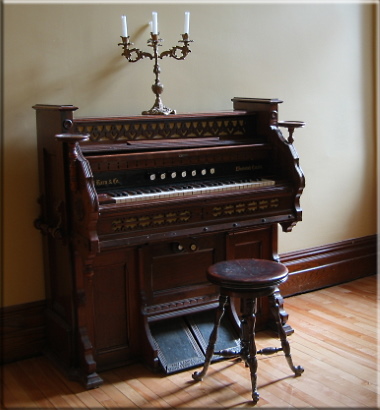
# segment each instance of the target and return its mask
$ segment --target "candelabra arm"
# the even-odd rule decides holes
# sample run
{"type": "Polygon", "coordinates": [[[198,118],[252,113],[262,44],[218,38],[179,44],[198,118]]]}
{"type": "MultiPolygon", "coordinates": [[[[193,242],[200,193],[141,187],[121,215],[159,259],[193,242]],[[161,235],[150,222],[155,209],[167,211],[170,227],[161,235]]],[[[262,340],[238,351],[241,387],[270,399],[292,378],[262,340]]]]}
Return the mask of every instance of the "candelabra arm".
{"type": "Polygon", "coordinates": [[[161,53],[159,56],[160,59],[167,56],[171,57],[177,60],[184,60],[186,57],[191,51],[188,45],[188,43],[193,42],[193,40],[189,40],[187,32],[186,34],[182,34],[182,40],[177,41],[180,43],[184,43],[184,45],[182,46],[175,46],[168,50],[161,53]],[[177,51],[179,51],[182,53],[179,55],[177,55],[177,51]]]}
{"type": "Polygon", "coordinates": [[[136,48],[130,48],[130,46],[134,44],[129,42],[129,36],[127,37],[123,37],[122,35],[122,42],[117,44],[123,47],[123,51],[122,56],[123,56],[130,62],[136,62],[140,60],[145,58],[149,58],[151,61],[154,57],[155,56],[150,53],[141,51],[140,49],[136,48]]]}

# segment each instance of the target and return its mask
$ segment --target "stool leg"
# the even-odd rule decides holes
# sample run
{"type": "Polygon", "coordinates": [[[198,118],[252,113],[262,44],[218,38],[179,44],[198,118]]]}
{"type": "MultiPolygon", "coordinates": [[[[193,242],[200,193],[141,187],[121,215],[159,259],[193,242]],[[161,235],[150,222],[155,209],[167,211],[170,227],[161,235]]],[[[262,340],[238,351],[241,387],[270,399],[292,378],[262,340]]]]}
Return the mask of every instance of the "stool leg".
{"type": "Polygon", "coordinates": [[[257,370],[258,366],[257,359],[257,351],[255,341],[256,306],[256,298],[241,298],[241,352],[240,354],[242,358],[249,367],[250,371],[252,390],[252,398],[254,403],[257,403],[259,399],[259,394],[257,390],[257,370]]]}
{"type": "Polygon", "coordinates": [[[213,329],[210,335],[208,345],[206,351],[205,362],[202,371],[192,373],[192,378],[197,381],[201,381],[206,374],[207,371],[214,353],[215,344],[217,339],[218,329],[225,311],[225,308],[228,301],[228,296],[219,296],[219,305],[216,312],[216,315],[213,329]]]}
{"type": "Polygon", "coordinates": [[[277,327],[281,342],[282,349],[285,355],[285,357],[289,366],[296,376],[300,376],[304,372],[304,368],[301,366],[294,366],[292,358],[290,352],[290,348],[286,333],[282,325],[281,315],[279,302],[275,295],[273,294],[268,297],[272,314],[276,322],[277,327]]]}

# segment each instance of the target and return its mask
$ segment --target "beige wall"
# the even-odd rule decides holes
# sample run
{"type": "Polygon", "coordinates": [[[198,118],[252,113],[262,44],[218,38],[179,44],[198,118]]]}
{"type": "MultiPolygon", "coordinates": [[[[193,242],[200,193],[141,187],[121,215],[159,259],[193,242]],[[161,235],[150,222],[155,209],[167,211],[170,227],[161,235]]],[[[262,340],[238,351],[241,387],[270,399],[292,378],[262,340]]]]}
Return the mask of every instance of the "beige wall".
{"type": "Polygon", "coordinates": [[[37,103],[70,104],[78,106],[77,116],[138,114],[152,105],[154,100],[150,87],[153,81],[152,62],[147,60],[132,64],[120,56],[121,48],[117,46],[121,33],[120,14],[127,13],[130,36],[137,47],[144,48],[148,37],[148,23],[152,10],[159,12],[159,23],[164,49],[175,45],[183,28],[183,11],[191,11],[190,35],[194,41],[191,54],[185,61],[163,60],[161,79],[165,86],[163,102],[179,112],[197,112],[231,109],[231,97],[250,97],[279,98],[285,101],[280,107],[280,120],[305,120],[307,128],[295,132],[295,143],[306,178],[306,187],[301,202],[304,212],[304,221],[298,224],[292,233],[280,235],[279,252],[303,249],[376,233],[374,82],[373,54],[374,6],[355,4],[154,4],[95,4],[27,5],[4,4],[4,153],[3,218],[4,224],[3,305],[7,306],[44,299],[41,240],[40,233],[33,228],[33,220],[39,216],[35,116],[32,106],[37,103]]]}

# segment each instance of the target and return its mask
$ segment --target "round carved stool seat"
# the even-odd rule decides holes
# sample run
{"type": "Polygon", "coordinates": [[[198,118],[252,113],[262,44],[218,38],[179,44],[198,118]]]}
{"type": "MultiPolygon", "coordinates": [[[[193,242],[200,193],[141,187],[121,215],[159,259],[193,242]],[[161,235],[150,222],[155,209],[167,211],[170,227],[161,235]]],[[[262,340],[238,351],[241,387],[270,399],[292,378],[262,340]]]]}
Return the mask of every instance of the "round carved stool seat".
{"type": "Polygon", "coordinates": [[[216,355],[226,357],[240,357],[250,369],[253,402],[256,403],[259,399],[259,394],[257,390],[257,354],[269,355],[283,350],[289,366],[296,376],[302,375],[304,369],[300,366],[294,366],[290,352],[290,347],[282,323],[279,303],[274,294],[278,292],[278,285],[286,281],[288,276],[288,271],[285,265],[273,261],[257,259],[239,259],[228,261],[223,261],[208,267],[207,277],[210,282],[219,286],[220,291],[219,304],[216,314],[214,326],[209,339],[203,370],[192,374],[193,380],[200,381],[205,376],[213,355],[219,326],[230,297],[240,298],[241,302],[240,307],[241,311],[240,318],[240,343],[241,347],[239,352],[223,351],[215,352],[216,355]],[[276,322],[278,332],[281,342],[281,348],[270,347],[257,351],[255,341],[255,329],[257,297],[267,296],[270,304],[270,310],[276,322]]]}
{"type": "Polygon", "coordinates": [[[207,277],[209,281],[221,287],[235,291],[251,291],[255,292],[260,290],[267,291],[286,281],[288,276],[288,270],[283,264],[267,260],[253,259],[238,259],[236,260],[219,262],[209,267],[207,273],[207,277]]]}

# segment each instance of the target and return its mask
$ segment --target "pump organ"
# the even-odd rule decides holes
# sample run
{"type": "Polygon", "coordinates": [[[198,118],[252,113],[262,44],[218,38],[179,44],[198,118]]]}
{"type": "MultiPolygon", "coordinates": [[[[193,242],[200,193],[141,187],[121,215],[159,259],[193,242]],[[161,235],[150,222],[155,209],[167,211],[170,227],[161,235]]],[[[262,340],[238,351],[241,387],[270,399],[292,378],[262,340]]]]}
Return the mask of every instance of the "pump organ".
{"type": "MultiPolygon", "coordinates": [[[[199,364],[203,361],[200,326],[192,326],[193,319],[208,312],[217,305],[217,289],[207,282],[205,274],[208,266],[221,260],[248,257],[257,257],[277,260],[277,226],[288,232],[301,218],[300,197],[304,187],[304,178],[291,138],[285,139],[278,126],[285,126],[291,131],[303,123],[278,122],[278,106],[282,101],[275,99],[233,98],[233,110],[225,112],[160,116],[74,118],[75,106],[35,105],[37,120],[41,215],[34,225],[43,232],[44,256],[47,290],[47,314],[49,350],[71,376],[82,381],[88,389],[103,383],[98,372],[140,360],[156,369],[161,368],[168,373],[199,364]],[[195,353],[167,367],[163,352],[171,340],[163,338],[166,328],[170,329],[173,321],[182,329],[195,353]]],[[[268,327],[267,302],[262,298],[257,317],[258,328],[268,327]]],[[[235,325],[233,305],[230,322],[235,325]]]]}

